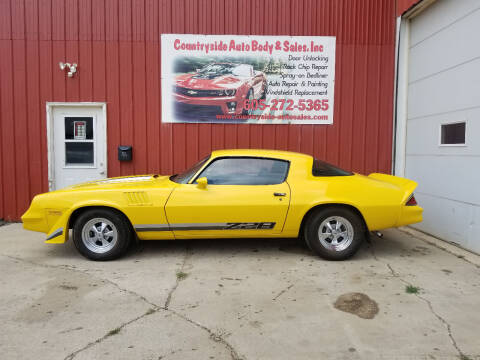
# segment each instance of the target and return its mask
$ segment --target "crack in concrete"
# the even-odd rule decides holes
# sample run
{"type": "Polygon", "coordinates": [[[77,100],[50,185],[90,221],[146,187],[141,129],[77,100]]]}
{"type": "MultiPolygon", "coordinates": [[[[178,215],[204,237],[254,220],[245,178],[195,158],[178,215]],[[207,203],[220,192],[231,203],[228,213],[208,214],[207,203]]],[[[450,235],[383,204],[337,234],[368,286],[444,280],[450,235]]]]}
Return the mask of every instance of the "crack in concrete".
{"type": "Polygon", "coordinates": [[[172,313],[178,317],[200,328],[209,333],[211,340],[220,343],[226,347],[230,352],[232,360],[245,360],[245,358],[239,355],[233,346],[220,335],[216,333],[209,328],[174,310],[170,309],[163,309],[172,313]]]}
{"type": "MultiPolygon", "coordinates": [[[[73,352],[65,357],[64,360],[71,360],[75,358],[77,354],[86,350],[100,343],[111,336],[113,336],[116,334],[112,334],[112,331],[110,331],[100,338],[99,338],[94,341],[89,343],[83,347],[73,352]]],[[[120,331],[127,326],[151,314],[151,313],[152,312],[148,311],[147,312],[128,321],[123,323],[115,329],[116,333],[120,331]]]]}
{"type": "MultiPolygon", "coordinates": [[[[177,274],[175,285],[174,283],[174,285],[170,290],[167,296],[167,298],[164,304],[163,308],[167,310],[169,309],[169,306],[172,299],[173,294],[176,290],[181,280],[177,274]]],[[[177,272],[178,273],[183,273],[184,268],[185,270],[186,263],[188,259],[192,254],[187,245],[184,257],[180,268],[177,272]]]]}
{"type": "MultiPolygon", "coordinates": [[[[456,350],[458,354],[461,359],[468,358],[468,357],[460,348],[454,336],[452,331],[451,326],[442,316],[435,311],[431,302],[431,301],[417,293],[414,293],[414,295],[421,300],[426,303],[430,311],[442,324],[447,329],[447,333],[450,339],[453,346],[456,350]]],[[[373,240],[369,246],[372,255],[375,260],[381,263],[385,264],[392,276],[398,279],[403,283],[408,286],[412,286],[414,285],[401,277],[399,273],[394,270],[390,263],[381,260],[377,257],[373,247],[373,240]]]]}
{"type": "Polygon", "coordinates": [[[282,295],[294,286],[295,285],[291,284],[285,288],[278,293],[272,300],[274,301],[276,300],[282,295]]]}
{"type": "MultiPolygon", "coordinates": [[[[37,263],[26,259],[4,254],[0,254],[2,256],[14,260],[26,263],[35,266],[52,269],[60,269],[84,274],[97,280],[105,282],[115,287],[120,291],[137,297],[154,308],[149,309],[143,314],[123,323],[115,329],[121,330],[131,324],[145,317],[161,310],[172,313],[179,318],[207,332],[210,340],[220,343],[227,348],[230,352],[232,360],[245,360],[245,358],[240,356],[233,346],[221,336],[206,326],[201,324],[174,310],[167,307],[170,304],[166,302],[164,306],[160,306],[150,301],[145,297],[133,291],[121,287],[116,283],[107,279],[98,277],[85,270],[81,270],[67,265],[53,265],[37,263]]],[[[113,335],[109,332],[108,333],[92,342],[66,356],[63,360],[71,360],[80,353],[102,342],[113,335]]],[[[183,270],[189,257],[192,255],[187,247],[185,256],[182,263],[181,270],[183,270]]],[[[176,285],[170,292],[170,297],[178,286],[179,279],[177,279],[176,285]]]]}

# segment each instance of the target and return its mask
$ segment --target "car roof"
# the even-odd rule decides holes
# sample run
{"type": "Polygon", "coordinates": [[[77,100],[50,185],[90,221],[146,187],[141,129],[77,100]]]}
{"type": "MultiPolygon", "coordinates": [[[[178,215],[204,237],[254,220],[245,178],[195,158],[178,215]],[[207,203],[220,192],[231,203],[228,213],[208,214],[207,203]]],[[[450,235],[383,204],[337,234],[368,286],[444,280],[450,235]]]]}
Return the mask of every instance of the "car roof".
{"type": "Polygon", "coordinates": [[[259,149],[225,149],[223,150],[218,150],[212,151],[212,157],[236,156],[255,157],[277,158],[281,159],[290,160],[304,160],[311,159],[313,156],[301,153],[286,151],[277,150],[259,149]]]}

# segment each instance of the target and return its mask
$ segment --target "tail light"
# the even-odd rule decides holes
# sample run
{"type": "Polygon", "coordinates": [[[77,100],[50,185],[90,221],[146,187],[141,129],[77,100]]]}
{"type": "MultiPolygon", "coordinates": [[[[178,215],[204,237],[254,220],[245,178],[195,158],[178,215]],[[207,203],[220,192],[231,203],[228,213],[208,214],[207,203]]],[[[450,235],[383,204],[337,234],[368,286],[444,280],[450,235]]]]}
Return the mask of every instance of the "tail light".
{"type": "Polygon", "coordinates": [[[413,194],[412,194],[408,200],[405,205],[408,206],[416,206],[417,204],[417,202],[413,194]]]}

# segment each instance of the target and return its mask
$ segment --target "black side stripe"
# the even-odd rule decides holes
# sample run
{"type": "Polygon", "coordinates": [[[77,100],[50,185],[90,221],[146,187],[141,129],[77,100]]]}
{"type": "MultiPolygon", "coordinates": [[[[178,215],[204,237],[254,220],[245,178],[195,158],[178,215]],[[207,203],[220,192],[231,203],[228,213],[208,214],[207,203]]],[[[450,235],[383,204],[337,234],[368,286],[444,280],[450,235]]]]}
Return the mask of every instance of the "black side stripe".
{"type": "Polygon", "coordinates": [[[146,224],[144,225],[138,225],[134,227],[136,231],[142,232],[165,231],[170,231],[170,228],[168,224],[146,224]]]}
{"type": "Polygon", "coordinates": [[[209,230],[254,230],[252,229],[260,230],[273,229],[276,223],[274,222],[246,222],[244,223],[216,223],[194,224],[150,224],[138,225],[134,227],[137,232],[168,231],[176,231],[209,230]]]}

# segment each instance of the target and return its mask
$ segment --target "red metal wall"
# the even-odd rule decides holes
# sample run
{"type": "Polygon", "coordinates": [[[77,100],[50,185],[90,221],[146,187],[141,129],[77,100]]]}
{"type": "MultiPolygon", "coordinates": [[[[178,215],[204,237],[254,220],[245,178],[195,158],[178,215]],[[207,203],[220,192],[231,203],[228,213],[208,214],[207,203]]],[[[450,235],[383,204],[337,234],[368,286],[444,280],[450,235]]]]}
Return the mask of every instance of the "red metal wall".
{"type": "Polygon", "coordinates": [[[346,168],[363,173],[377,171],[390,172],[392,147],[392,117],[394,72],[395,0],[57,0],[0,0],[0,218],[17,219],[25,211],[33,195],[48,190],[47,170],[46,118],[45,103],[49,101],[106,101],[108,128],[108,176],[114,176],[138,173],[170,173],[178,171],[214,149],[225,148],[266,148],[285,149],[309,153],[346,168]],[[250,34],[281,35],[335,35],[337,41],[334,125],[281,125],[161,124],[160,53],[160,33],[250,34]],[[133,144],[134,160],[130,163],[121,163],[115,158],[118,144],[133,144]],[[78,62],[78,74],[70,80],[58,66],[59,61],[78,62]]]}
{"type": "Polygon", "coordinates": [[[411,7],[422,0],[397,0],[397,16],[400,16],[411,7]]]}

